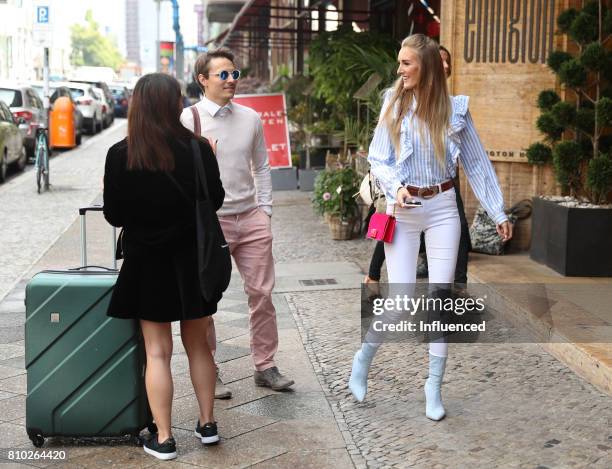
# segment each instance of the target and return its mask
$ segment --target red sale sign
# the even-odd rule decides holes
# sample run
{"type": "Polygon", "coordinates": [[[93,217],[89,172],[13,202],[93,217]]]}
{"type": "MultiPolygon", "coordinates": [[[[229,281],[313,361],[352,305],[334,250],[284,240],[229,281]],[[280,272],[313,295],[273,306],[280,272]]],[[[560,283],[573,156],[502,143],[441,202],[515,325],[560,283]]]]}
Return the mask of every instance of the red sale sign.
{"type": "Polygon", "coordinates": [[[287,120],[285,99],[284,94],[280,93],[274,94],[265,94],[237,95],[233,98],[233,102],[249,107],[256,111],[260,115],[263,125],[264,135],[271,168],[277,168],[292,167],[291,159],[288,124],[287,120]]]}

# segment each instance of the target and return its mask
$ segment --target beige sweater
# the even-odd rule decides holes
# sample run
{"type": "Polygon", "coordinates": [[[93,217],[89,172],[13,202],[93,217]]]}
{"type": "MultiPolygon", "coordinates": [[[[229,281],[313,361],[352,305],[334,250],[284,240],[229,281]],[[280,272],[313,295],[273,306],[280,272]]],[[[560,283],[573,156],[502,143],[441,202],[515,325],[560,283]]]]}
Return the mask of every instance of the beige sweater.
{"type": "MultiPolygon", "coordinates": [[[[256,111],[233,102],[222,108],[205,97],[195,105],[200,117],[202,136],[216,142],[216,154],[225,193],[224,204],[218,212],[218,216],[234,215],[242,213],[259,206],[270,216],[272,212],[272,187],[270,169],[261,119],[256,111]]],[[[194,131],[194,120],[190,108],[185,108],[181,116],[181,121],[186,128],[194,131]]]]}

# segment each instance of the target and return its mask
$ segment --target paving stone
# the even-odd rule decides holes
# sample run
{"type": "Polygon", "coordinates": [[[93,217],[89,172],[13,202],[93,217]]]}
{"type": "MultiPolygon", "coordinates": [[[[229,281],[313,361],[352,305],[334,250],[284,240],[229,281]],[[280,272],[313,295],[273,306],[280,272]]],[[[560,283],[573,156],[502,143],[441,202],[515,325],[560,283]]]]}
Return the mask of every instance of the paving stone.
{"type": "Polygon", "coordinates": [[[249,348],[230,345],[225,342],[218,341],[215,356],[215,362],[219,364],[239,358],[244,357],[250,357],[251,353],[249,348]]]}
{"type": "Polygon", "coordinates": [[[283,392],[285,393],[272,395],[232,408],[244,413],[268,417],[278,420],[286,420],[316,418],[327,418],[334,417],[322,393],[307,393],[283,392]]]}
{"type": "Polygon", "coordinates": [[[287,468],[292,467],[308,469],[307,468],[317,469],[329,467],[336,469],[352,469],[354,466],[349,455],[345,449],[338,449],[334,450],[302,451],[291,451],[251,466],[257,468],[287,468]]]}
{"type": "Polygon", "coordinates": [[[17,394],[21,394],[25,395],[27,392],[27,378],[26,374],[21,374],[11,377],[0,380],[0,391],[6,391],[11,392],[17,394]]]}
{"type": "Polygon", "coordinates": [[[353,355],[359,344],[358,318],[345,313],[351,302],[358,301],[358,293],[344,292],[287,295],[298,319],[301,334],[308,333],[310,359],[319,364],[317,374],[329,392],[328,397],[347,424],[352,438],[363,455],[368,455],[368,467],[382,463],[405,468],[406,461],[418,467],[469,467],[507,467],[535,467],[537,462],[553,467],[585,467],[600,460],[593,450],[595,441],[605,443],[598,429],[609,427],[609,398],[579,378],[535,344],[451,344],[443,391],[447,418],[435,424],[424,416],[423,386],[426,375],[426,348],[385,343],[375,357],[370,375],[368,393],[364,404],[356,403],[346,388],[353,355]],[[542,450],[548,441],[554,453],[542,458],[542,450]],[[572,440],[571,447],[552,443],[553,439],[561,441],[572,440]],[[461,448],[483,448],[471,453],[461,448]],[[324,326],[334,320],[334,329],[324,326]],[[393,449],[400,447],[403,451],[394,453],[393,449]]]}
{"type": "Polygon", "coordinates": [[[0,327],[0,344],[4,344],[13,343],[20,340],[24,339],[24,325],[17,325],[19,326],[5,327],[0,327]]]}

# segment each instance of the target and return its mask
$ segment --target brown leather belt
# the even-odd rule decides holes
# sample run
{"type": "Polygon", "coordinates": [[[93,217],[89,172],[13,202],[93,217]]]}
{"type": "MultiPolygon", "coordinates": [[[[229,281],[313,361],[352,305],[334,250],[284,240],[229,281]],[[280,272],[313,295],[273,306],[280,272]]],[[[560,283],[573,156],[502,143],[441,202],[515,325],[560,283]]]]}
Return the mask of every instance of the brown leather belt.
{"type": "Polygon", "coordinates": [[[427,199],[431,198],[440,193],[450,189],[454,187],[454,183],[452,179],[448,180],[435,186],[425,187],[418,187],[407,185],[405,186],[408,191],[412,196],[427,199]]]}

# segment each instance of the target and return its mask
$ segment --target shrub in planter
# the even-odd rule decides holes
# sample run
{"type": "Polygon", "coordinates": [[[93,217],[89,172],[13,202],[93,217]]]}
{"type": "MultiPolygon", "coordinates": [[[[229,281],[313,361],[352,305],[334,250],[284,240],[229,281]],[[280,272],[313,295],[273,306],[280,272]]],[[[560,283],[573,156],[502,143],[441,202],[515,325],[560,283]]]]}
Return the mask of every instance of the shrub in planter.
{"type": "Polygon", "coordinates": [[[565,34],[576,44],[576,52],[555,51],[550,54],[547,63],[573,102],[564,102],[554,90],[544,90],[540,94],[536,103],[541,111],[535,126],[545,135],[545,143],[535,143],[528,148],[527,157],[532,164],[545,164],[552,161],[555,174],[565,193],[600,205],[609,200],[612,190],[612,180],[604,176],[600,177],[595,173],[612,165],[609,140],[603,137],[612,131],[612,100],[609,95],[612,78],[612,52],[605,46],[612,32],[612,10],[608,10],[602,2],[587,2],[582,10],[569,9],[558,15],[557,22],[560,33],[565,34]]]}
{"type": "Polygon", "coordinates": [[[612,52],[607,44],[612,32],[612,10],[608,10],[603,2],[586,2],[582,10],[570,9],[559,14],[557,22],[560,33],[565,34],[576,45],[574,53],[555,51],[550,54],[547,65],[556,74],[569,99],[566,103],[553,89],[540,92],[537,103],[541,113],[535,125],[545,136],[545,142],[532,144],[527,151],[527,160],[536,165],[552,163],[555,175],[564,192],[574,198],[535,198],[532,218],[531,258],[543,263],[565,275],[582,276],[612,276],[612,248],[609,238],[612,227],[612,210],[601,206],[612,199],[612,153],[610,144],[612,131],[612,52]]]}
{"type": "Polygon", "coordinates": [[[354,231],[355,224],[358,220],[359,214],[359,208],[354,196],[359,190],[360,179],[355,171],[351,167],[321,171],[315,180],[312,201],[314,207],[317,212],[325,216],[334,239],[350,239],[354,231]]]}

